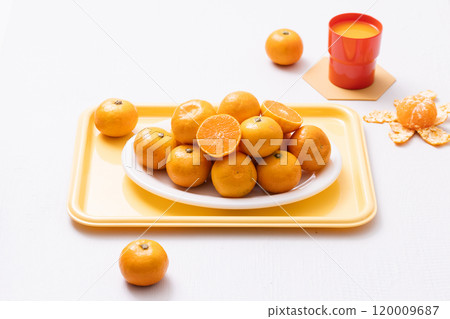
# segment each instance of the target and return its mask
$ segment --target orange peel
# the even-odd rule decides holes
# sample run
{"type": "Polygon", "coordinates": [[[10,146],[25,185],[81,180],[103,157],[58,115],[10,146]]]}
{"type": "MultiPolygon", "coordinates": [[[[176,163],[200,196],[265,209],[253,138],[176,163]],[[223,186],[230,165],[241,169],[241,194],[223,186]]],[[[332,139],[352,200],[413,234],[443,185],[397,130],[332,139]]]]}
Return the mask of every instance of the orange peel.
{"type": "Polygon", "coordinates": [[[385,111],[387,110],[380,111],[376,110],[371,112],[367,115],[364,115],[363,118],[367,123],[377,123],[379,124],[392,122],[397,120],[397,117],[395,113],[390,111],[385,111]]]}
{"type": "Polygon", "coordinates": [[[422,129],[418,129],[417,131],[424,141],[431,145],[436,146],[440,146],[445,144],[449,142],[450,140],[450,135],[446,132],[440,128],[435,126],[430,127],[422,129]]]}
{"type": "Polygon", "coordinates": [[[389,123],[391,130],[388,135],[393,142],[397,144],[402,144],[408,141],[417,131],[423,140],[429,144],[435,146],[440,146],[450,142],[450,136],[446,131],[436,126],[443,123],[448,119],[450,111],[450,103],[444,104],[436,107],[434,101],[438,97],[436,93],[430,90],[426,90],[415,95],[409,96],[401,100],[394,100],[394,105],[396,108],[397,112],[383,111],[373,111],[362,117],[368,123],[376,123],[378,124],[389,123]],[[430,120],[425,121],[421,117],[426,115],[430,120]],[[405,118],[408,123],[408,127],[404,126],[405,118]],[[418,110],[424,112],[424,114],[416,114],[418,110]],[[398,114],[399,108],[402,114],[398,114]],[[413,124],[425,124],[423,125],[411,125],[413,124]],[[417,119],[421,121],[412,121],[417,119]],[[413,122],[421,122],[419,123],[411,123],[413,122]]]}
{"type": "Polygon", "coordinates": [[[438,108],[437,110],[437,114],[436,119],[434,125],[435,126],[439,125],[443,123],[447,120],[448,116],[448,113],[438,108]]]}
{"type": "Polygon", "coordinates": [[[397,122],[391,122],[389,124],[392,131],[388,134],[390,138],[394,143],[398,144],[402,144],[408,141],[415,133],[415,131],[404,127],[399,123],[397,122]]]}

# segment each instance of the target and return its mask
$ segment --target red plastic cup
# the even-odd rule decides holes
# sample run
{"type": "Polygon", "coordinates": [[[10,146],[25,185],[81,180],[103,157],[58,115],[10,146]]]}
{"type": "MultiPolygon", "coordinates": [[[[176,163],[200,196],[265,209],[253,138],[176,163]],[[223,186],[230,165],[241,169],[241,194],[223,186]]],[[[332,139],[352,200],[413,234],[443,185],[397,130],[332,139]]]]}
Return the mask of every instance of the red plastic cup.
{"type": "Polygon", "coordinates": [[[380,50],[381,38],[383,26],[378,20],[368,15],[356,13],[344,13],[336,16],[330,20],[329,25],[328,50],[330,54],[329,75],[329,80],[336,86],[347,89],[360,89],[368,87],[373,83],[375,74],[376,60],[380,50]],[[338,22],[351,21],[357,21],[355,20],[368,23],[378,29],[379,33],[373,36],[365,38],[354,38],[336,33],[333,28],[338,22]]]}

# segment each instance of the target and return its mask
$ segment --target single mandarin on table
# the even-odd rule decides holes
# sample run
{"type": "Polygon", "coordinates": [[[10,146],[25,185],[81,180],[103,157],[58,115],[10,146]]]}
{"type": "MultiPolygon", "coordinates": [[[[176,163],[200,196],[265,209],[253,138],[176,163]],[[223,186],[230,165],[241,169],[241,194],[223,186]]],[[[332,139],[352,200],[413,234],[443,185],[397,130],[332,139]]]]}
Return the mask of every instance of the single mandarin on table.
{"type": "Polygon", "coordinates": [[[115,98],[110,98],[101,103],[94,113],[94,123],[98,130],[104,135],[112,137],[120,137],[129,134],[135,127],[138,121],[138,113],[136,107],[128,101],[115,98]]]}
{"type": "Polygon", "coordinates": [[[176,145],[175,140],[172,135],[172,134],[161,128],[155,127],[149,127],[141,130],[136,136],[134,142],[134,148],[137,162],[145,168],[158,169],[164,169],[165,167],[167,158],[170,152],[176,145]]]}
{"type": "Polygon", "coordinates": [[[326,134],[318,127],[311,125],[304,125],[292,134],[291,139],[296,143],[290,143],[293,145],[288,145],[288,151],[294,155],[298,160],[303,170],[308,171],[317,171],[323,168],[329,161],[331,153],[331,144],[326,134]]]}
{"type": "Polygon", "coordinates": [[[191,145],[181,145],[174,148],[167,159],[166,170],[170,179],[177,185],[184,187],[195,187],[204,183],[208,178],[211,168],[211,162],[206,159],[204,153],[197,146],[191,145]]]}
{"type": "Polygon", "coordinates": [[[281,193],[286,192],[297,186],[301,178],[301,167],[296,157],[292,154],[286,151],[276,151],[276,152],[264,158],[264,162],[257,166],[257,174],[258,178],[257,180],[259,185],[268,192],[275,193],[281,193]]]}
{"type": "Polygon", "coordinates": [[[241,138],[241,132],[239,122],[233,117],[227,114],[217,114],[219,115],[214,115],[206,119],[200,126],[197,132],[197,143],[204,152],[214,158],[220,158],[229,154],[236,150],[241,138]]]}
{"type": "Polygon", "coordinates": [[[283,131],[283,133],[288,133],[293,131],[299,128],[303,121],[302,117],[294,110],[288,107],[281,103],[274,101],[267,100],[262,103],[261,108],[261,112],[263,116],[267,116],[275,120],[279,124],[283,131]]]}
{"type": "Polygon", "coordinates": [[[122,251],[119,261],[119,265],[122,275],[128,283],[139,286],[147,286],[152,285],[160,281],[164,276],[167,270],[169,263],[167,255],[163,247],[155,241],[146,239],[139,239],[128,244],[122,251]]]}
{"type": "Polygon", "coordinates": [[[221,160],[215,161],[211,171],[211,176],[214,187],[221,196],[226,197],[235,197],[233,198],[243,197],[252,191],[256,183],[257,177],[256,169],[250,157],[240,152],[236,152],[226,157],[221,160]]]}
{"type": "Polygon", "coordinates": [[[229,94],[224,98],[218,108],[217,114],[228,114],[234,117],[240,123],[241,123],[248,118],[259,115],[260,113],[260,106],[258,101],[255,96],[250,93],[242,91],[237,91],[229,94]]]}
{"type": "Polygon", "coordinates": [[[400,123],[405,127],[411,129],[417,129],[426,128],[434,125],[436,119],[437,113],[437,109],[435,104],[432,99],[422,95],[416,95],[412,96],[409,96],[401,100],[396,102],[397,118],[399,123],[400,123]]]}
{"type": "Polygon", "coordinates": [[[197,130],[204,120],[209,117],[216,114],[214,107],[209,102],[201,100],[190,100],[178,106],[174,112],[171,121],[171,126],[175,139],[183,144],[192,144],[196,136],[197,130]]]}
{"type": "Polygon", "coordinates": [[[268,38],[265,45],[266,52],[270,59],[275,63],[281,65],[290,65],[295,63],[299,60],[302,55],[303,51],[303,43],[299,35],[295,31],[288,29],[280,29],[273,32],[268,38]]]}
{"type": "Polygon", "coordinates": [[[239,148],[241,151],[253,157],[264,157],[269,155],[279,149],[283,138],[283,132],[280,126],[276,121],[269,117],[263,116],[256,116],[248,119],[241,123],[241,128],[242,136],[239,148]]]}

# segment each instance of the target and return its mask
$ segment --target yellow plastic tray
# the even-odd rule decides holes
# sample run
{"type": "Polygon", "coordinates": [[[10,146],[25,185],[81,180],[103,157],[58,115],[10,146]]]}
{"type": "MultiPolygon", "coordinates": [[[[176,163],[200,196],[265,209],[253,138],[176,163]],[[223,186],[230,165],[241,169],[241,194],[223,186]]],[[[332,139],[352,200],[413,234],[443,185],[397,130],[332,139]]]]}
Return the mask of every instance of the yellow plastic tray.
{"type": "MultiPolygon", "coordinates": [[[[68,210],[71,217],[83,225],[106,227],[148,227],[154,223],[153,227],[299,227],[280,207],[248,210],[226,210],[205,208],[176,203],[171,207],[173,202],[143,190],[126,176],[121,165],[121,151],[126,142],[133,134],[120,138],[111,138],[101,135],[95,127],[93,117],[94,109],[85,111],[80,118],[76,141],[71,185],[68,200],[68,210]]],[[[358,114],[347,107],[335,104],[290,104],[302,116],[305,124],[313,124],[321,127],[339,149],[344,164],[340,176],[329,188],[308,199],[282,206],[302,227],[326,227],[339,228],[359,226],[371,220],[376,215],[376,202],[362,125],[358,114]]],[[[176,106],[138,105],[139,121],[135,131],[171,116],[176,106]]]]}

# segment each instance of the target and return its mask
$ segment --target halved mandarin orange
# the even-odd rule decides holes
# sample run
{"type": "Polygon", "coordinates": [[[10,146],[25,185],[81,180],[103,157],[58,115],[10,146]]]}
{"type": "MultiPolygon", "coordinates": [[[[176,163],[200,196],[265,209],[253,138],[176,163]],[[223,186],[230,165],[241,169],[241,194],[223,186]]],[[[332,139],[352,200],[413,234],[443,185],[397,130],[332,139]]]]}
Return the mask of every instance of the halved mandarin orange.
{"type": "Polygon", "coordinates": [[[262,115],[267,116],[275,120],[279,124],[283,131],[283,133],[288,133],[293,131],[297,129],[302,125],[303,121],[302,117],[294,110],[288,107],[281,103],[275,101],[267,100],[262,103],[261,107],[261,111],[262,115]]]}
{"type": "Polygon", "coordinates": [[[240,142],[241,136],[240,123],[233,117],[226,114],[221,114],[217,115],[213,115],[202,122],[196,134],[197,142],[202,150],[213,158],[221,158],[235,151],[240,142]]]}

